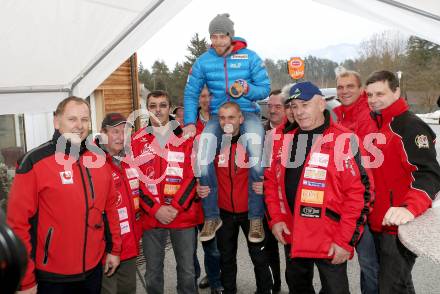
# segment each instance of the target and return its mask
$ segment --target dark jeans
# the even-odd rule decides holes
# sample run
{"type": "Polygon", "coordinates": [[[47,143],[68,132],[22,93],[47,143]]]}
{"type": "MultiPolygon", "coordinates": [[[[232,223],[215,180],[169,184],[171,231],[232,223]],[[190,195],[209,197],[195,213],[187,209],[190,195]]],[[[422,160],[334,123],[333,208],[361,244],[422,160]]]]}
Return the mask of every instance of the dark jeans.
{"type": "MultiPolygon", "coordinates": [[[[205,271],[207,275],[209,283],[211,289],[217,289],[222,287],[220,277],[220,253],[217,247],[217,239],[215,238],[206,242],[202,242],[202,245],[204,253],[204,259],[205,271]]],[[[200,266],[196,252],[195,254],[194,261],[196,272],[196,281],[200,276],[200,266]]],[[[199,231],[204,225],[198,225],[199,231]]]]}
{"type": "Polygon", "coordinates": [[[280,261],[280,256],[278,242],[272,233],[268,225],[266,217],[264,220],[264,225],[266,237],[265,242],[265,250],[267,254],[270,267],[273,279],[273,290],[280,291],[281,287],[280,261]]]}
{"type": "Polygon", "coordinates": [[[102,265],[100,264],[92,270],[86,277],[84,280],[75,282],[52,282],[38,281],[37,294],[75,294],[79,293],[83,294],[100,294],[101,290],[102,274],[102,265]]]}
{"type": "MultiPolygon", "coordinates": [[[[217,232],[217,243],[220,255],[221,281],[225,294],[233,294],[237,293],[236,283],[237,269],[237,253],[239,229],[241,228],[245,236],[247,236],[249,232],[249,222],[247,212],[238,214],[231,213],[221,210],[220,214],[223,224],[217,232]]],[[[254,268],[254,272],[256,280],[257,292],[259,294],[271,293],[272,285],[272,278],[269,267],[267,255],[264,249],[264,242],[258,243],[250,243],[246,237],[248,249],[254,268]]]]}
{"type": "Polygon", "coordinates": [[[136,294],[136,258],[132,258],[127,260],[121,261],[116,271],[112,276],[108,277],[103,273],[102,285],[102,289],[101,294],[136,294]]]}
{"type": "Polygon", "coordinates": [[[164,268],[165,248],[168,235],[169,234],[176,261],[177,283],[177,288],[175,293],[182,294],[192,294],[196,293],[194,262],[195,238],[196,238],[195,227],[183,229],[161,228],[156,228],[144,231],[142,239],[144,255],[146,259],[146,265],[145,278],[147,289],[147,293],[152,294],[164,294],[164,268]]]}
{"type": "Polygon", "coordinates": [[[345,294],[349,293],[349,286],[347,274],[347,261],[341,264],[333,265],[330,259],[297,258],[290,258],[290,245],[285,245],[286,263],[286,272],[285,276],[289,291],[290,294],[316,294],[313,285],[314,267],[315,263],[318,269],[322,286],[322,289],[320,293],[331,294],[345,294]]]}
{"type": "Polygon", "coordinates": [[[400,241],[397,236],[385,233],[373,233],[375,243],[380,265],[379,276],[379,293],[384,294],[392,293],[397,294],[403,293],[408,294],[416,293],[413,285],[411,272],[416,260],[417,256],[406,248],[400,241]]]}
{"type": "Polygon", "coordinates": [[[359,242],[356,246],[356,249],[361,272],[360,282],[361,290],[361,294],[378,294],[379,292],[378,282],[379,268],[379,262],[375,247],[374,239],[368,225],[365,225],[363,234],[359,242]]]}

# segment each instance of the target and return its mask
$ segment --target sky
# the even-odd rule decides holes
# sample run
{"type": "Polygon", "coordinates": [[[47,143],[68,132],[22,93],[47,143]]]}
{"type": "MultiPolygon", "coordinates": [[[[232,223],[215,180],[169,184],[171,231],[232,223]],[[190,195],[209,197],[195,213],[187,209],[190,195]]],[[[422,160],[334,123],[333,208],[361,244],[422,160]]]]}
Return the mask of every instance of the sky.
{"type": "Polygon", "coordinates": [[[208,27],[210,20],[218,14],[228,12],[235,25],[235,35],[245,38],[248,44],[248,48],[257,52],[262,58],[281,59],[287,59],[293,56],[305,56],[309,53],[318,51],[329,46],[340,44],[358,44],[372,35],[390,29],[386,26],[309,0],[274,0],[270,1],[256,0],[224,0],[220,1],[202,0],[192,0],[192,1],[138,50],[138,58],[142,63],[144,67],[150,69],[155,60],[159,59],[164,61],[172,69],[176,62],[182,62],[186,54],[188,54],[187,47],[192,36],[197,33],[209,41],[208,27]]]}

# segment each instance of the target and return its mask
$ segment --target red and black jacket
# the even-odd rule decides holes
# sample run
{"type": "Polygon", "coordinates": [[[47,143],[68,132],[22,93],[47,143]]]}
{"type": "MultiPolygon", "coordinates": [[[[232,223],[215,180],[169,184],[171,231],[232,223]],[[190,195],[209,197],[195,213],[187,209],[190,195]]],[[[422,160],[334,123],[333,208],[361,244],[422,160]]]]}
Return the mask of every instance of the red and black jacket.
{"type": "Polygon", "coordinates": [[[400,98],[379,114],[372,113],[380,132],[385,136],[386,144],[375,144],[383,154],[383,163],[378,167],[373,169],[376,186],[376,200],[374,209],[369,217],[370,228],[376,232],[384,232],[396,234],[397,228],[393,226],[382,226],[382,221],[390,206],[405,207],[416,217],[424,213],[431,205],[440,189],[440,168],[436,159],[435,140],[435,135],[429,126],[414,114],[408,110],[408,106],[404,99],[400,98]]]}
{"type": "MultiPolygon", "coordinates": [[[[150,126],[142,129],[133,135],[131,144],[136,168],[139,172],[140,186],[141,207],[145,210],[147,214],[144,221],[151,227],[170,228],[187,228],[195,226],[203,222],[203,214],[200,199],[196,197],[196,179],[193,172],[192,165],[192,151],[193,139],[185,139],[182,135],[182,130],[180,126],[176,126],[174,130],[162,138],[163,140],[162,144],[153,131],[152,127],[150,126]],[[178,210],[178,215],[172,222],[166,225],[159,222],[155,217],[156,212],[163,205],[170,205],[178,210]]],[[[171,127],[174,121],[170,121],[171,127]]]]}
{"type": "Polygon", "coordinates": [[[120,231],[116,206],[116,195],[110,169],[101,150],[96,146],[82,144],[77,156],[70,156],[70,163],[62,162],[75,148],[56,131],[52,140],[32,150],[25,155],[16,171],[16,175],[10,192],[7,215],[7,222],[26,246],[29,256],[27,271],[21,283],[22,290],[33,287],[39,280],[52,281],[77,281],[82,279],[99,264],[105,252],[104,227],[108,227],[111,234],[107,249],[114,255],[120,255],[121,247],[120,231]],[[64,144],[65,148],[57,148],[57,141],[64,144]]]}
{"type": "Polygon", "coordinates": [[[122,250],[120,256],[121,261],[129,259],[138,256],[139,252],[139,241],[142,236],[143,226],[142,228],[143,213],[140,208],[139,199],[139,181],[136,169],[131,167],[122,158],[118,165],[114,160],[116,160],[106,151],[105,147],[99,144],[100,137],[97,137],[96,143],[106,154],[106,160],[112,171],[112,176],[116,191],[117,196],[116,207],[118,211],[120,230],[121,228],[122,250]]]}
{"type": "MultiPolygon", "coordinates": [[[[353,254],[353,248],[361,236],[366,217],[370,210],[370,204],[374,197],[373,184],[369,171],[361,165],[362,146],[359,146],[354,153],[349,145],[353,134],[347,129],[332,122],[327,112],[326,123],[330,125],[324,131],[323,135],[316,140],[304,162],[304,166],[295,196],[294,213],[290,211],[284,188],[285,180],[286,164],[289,160],[290,154],[289,145],[298,129],[289,127],[283,130],[281,139],[274,141],[273,157],[270,167],[265,170],[264,189],[268,215],[268,220],[271,227],[276,223],[285,222],[291,232],[290,236],[285,236],[287,242],[292,243],[291,257],[322,258],[329,258],[328,253],[331,243],[335,243],[353,254]]],[[[275,132],[279,134],[281,130],[277,128],[275,132]]]]}
{"type": "Polygon", "coordinates": [[[218,186],[218,204],[219,208],[231,213],[243,213],[248,211],[248,189],[249,169],[247,166],[247,159],[245,147],[237,143],[239,136],[233,136],[231,144],[219,152],[215,159],[215,163],[218,186]]]}

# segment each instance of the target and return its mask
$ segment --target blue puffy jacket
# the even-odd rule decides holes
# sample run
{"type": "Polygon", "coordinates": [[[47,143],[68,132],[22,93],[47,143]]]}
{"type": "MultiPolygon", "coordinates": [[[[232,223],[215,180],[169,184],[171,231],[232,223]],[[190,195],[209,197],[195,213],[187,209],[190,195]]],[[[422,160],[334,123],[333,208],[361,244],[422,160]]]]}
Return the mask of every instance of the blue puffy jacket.
{"type": "Polygon", "coordinates": [[[231,100],[239,104],[242,111],[247,112],[259,113],[260,109],[256,102],[267,97],[270,91],[270,81],[264,64],[260,57],[253,51],[246,48],[247,44],[244,39],[235,37],[232,41],[233,50],[230,54],[224,57],[218,56],[214,48],[211,48],[197,59],[190,72],[184,93],[184,125],[193,124],[197,121],[197,110],[199,103],[199,96],[206,83],[212,96],[210,103],[210,110],[211,114],[217,114],[219,107],[224,103],[231,100]],[[228,89],[237,79],[244,79],[248,84],[249,88],[248,92],[236,100],[230,96],[228,89]]]}

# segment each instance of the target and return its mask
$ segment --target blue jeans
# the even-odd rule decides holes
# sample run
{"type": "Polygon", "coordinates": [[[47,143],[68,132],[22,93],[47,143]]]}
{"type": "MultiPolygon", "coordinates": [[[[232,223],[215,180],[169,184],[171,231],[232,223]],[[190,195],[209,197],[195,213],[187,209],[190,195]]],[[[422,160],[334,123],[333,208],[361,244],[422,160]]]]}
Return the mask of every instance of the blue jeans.
{"type": "MultiPolygon", "coordinates": [[[[220,253],[217,247],[217,242],[216,238],[206,242],[202,242],[202,245],[204,253],[204,259],[205,271],[208,278],[209,284],[211,289],[217,289],[221,288],[220,271],[220,253]]],[[[197,241],[196,244],[196,248],[194,256],[194,262],[196,277],[196,285],[197,281],[201,274],[200,264],[198,260],[197,253],[197,241]]],[[[201,231],[202,225],[197,226],[201,231]]]]}
{"type": "Polygon", "coordinates": [[[377,255],[373,236],[370,230],[368,225],[366,223],[363,234],[359,242],[356,247],[356,249],[358,256],[358,261],[360,266],[361,272],[361,279],[360,283],[361,287],[361,294],[375,294],[379,293],[378,283],[379,267],[379,263],[377,255]]]}
{"type": "MultiPolygon", "coordinates": [[[[197,163],[200,173],[200,183],[201,185],[210,187],[210,192],[208,196],[202,199],[202,203],[205,219],[210,219],[219,218],[220,214],[218,206],[217,183],[216,173],[214,163],[214,159],[220,148],[226,147],[230,141],[221,139],[223,132],[220,126],[217,114],[213,115],[205,127],[200,139],[197,155],[197,163]]],[[[253,182],[262,182],[263,172],[263,168],[261,162],[264,137],[265,133],[263,127],[259,118],[256,114],[243,112],[244,117],[244,121],[240,128],[240,135],[239,143],[246,148],[249,157],[250,175],[248,190],[248,219],[264,218],[264,202],[263,195],[256,194],[252,188],[253,182]]]]}
{"type": "Polygon", "coordinates": [[[185,229],[177,229],[157,228],[144,231],[142,239],[143,245],[143,250],[146,261],[145,282],[146,280],[147,293],[152,294],[164,294],[164,262],[166,241],[169,233],[170,238],[176,261],[177,281],[177,291],[174,293],[183,294],[192,294],[196,293],[194,262],[194,254],[196,233],[194,227],[185,229]]]}

